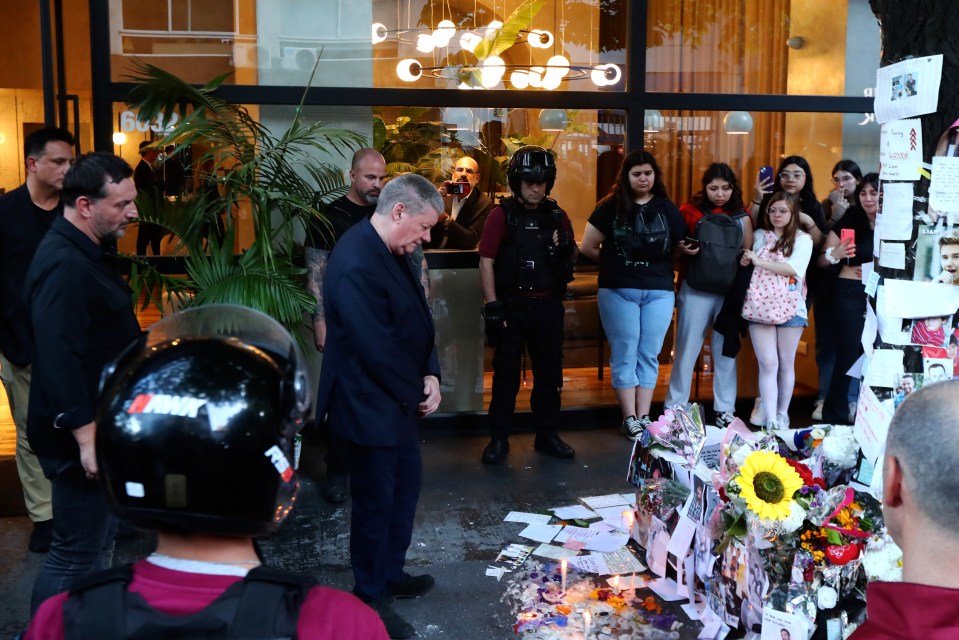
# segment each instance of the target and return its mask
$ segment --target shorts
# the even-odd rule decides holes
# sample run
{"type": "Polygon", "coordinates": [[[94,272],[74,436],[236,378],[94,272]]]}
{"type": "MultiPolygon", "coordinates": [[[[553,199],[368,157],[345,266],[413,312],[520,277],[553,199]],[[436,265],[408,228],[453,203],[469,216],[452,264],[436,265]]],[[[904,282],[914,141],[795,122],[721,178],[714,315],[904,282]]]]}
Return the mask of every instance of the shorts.
{"type": "Polygon", "coordinates": [[[781,327],[808,327],[808,319],[797,314],[788,320],[776,326],[781,327]]]}

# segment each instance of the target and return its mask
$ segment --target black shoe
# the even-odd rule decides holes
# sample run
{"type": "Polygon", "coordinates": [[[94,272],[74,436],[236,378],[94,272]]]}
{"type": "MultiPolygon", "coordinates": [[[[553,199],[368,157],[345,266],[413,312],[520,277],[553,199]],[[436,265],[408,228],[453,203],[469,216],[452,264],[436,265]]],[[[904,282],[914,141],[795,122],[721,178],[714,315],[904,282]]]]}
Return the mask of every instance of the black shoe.
{"type": "Polygon", "coordinates": [[[44,553],[48,551],[52,542],[53,534],[53,518],[48,520],[35,522],[28,543],[28,548],[30,552],[44,553]]]}
{"type": "Polygon", "coordinates": [[[546,436],[537,436],[534,442],[534,449],[549,456],[561,459],[572,459],[575,455],[574,449],[567,444],[556,434],[553,433],[546,436]]]}
{"type": "Polygon", "coordinates": [[[326,502],[333,504],[340,504],[346,501],[347,494],[348,476],[340,474],[335,474],[328,477],[321,491],[321,495],[326,502]]]}
{"type": "Polygon", "coordinates": [[[380,617],[385,627],[390,638],[396,640],[404,640],[412,638],[416,635],[415,628],[400,616],[392,607],[388,598],[383,598],[366,602],[380,617]]]}
{"type": "Polygon", "coordinates": [[[506,456],[509,450],[509,445],[507,440],[502,440],[493,438],[484,450],[482,458],[483,462],[489,464],[496,464],[502,461],[506,456]]]}
{"type": "Polygon", "coordinates": [[[414,576],[404,573],[404,577],[402,581],[398,583],[388,583],[387,588],[389,595],[398,599],[407,599],[420,597],[430,591],[435,583],[434,578],[428,574],[414,576]]]}

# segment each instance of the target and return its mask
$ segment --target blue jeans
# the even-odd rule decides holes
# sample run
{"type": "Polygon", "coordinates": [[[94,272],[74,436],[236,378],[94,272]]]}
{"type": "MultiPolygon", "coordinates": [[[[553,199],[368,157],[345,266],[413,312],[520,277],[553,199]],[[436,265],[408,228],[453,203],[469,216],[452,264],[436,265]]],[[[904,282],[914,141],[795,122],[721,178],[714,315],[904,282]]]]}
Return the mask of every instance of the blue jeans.
{"type": "Polygon", "coordinates": [[[610,362],[613,389],[625,389],[639,387],[651,389],[656,387],[659,367],[658,357],[671,321],[675,296],[673,290],[650,290],[601,288],[598,292],[598,304],[602,321],[610,346],[611,354],[610,362]]]}
{"type": "Polygon", "coordinates": [[[116,525],[98,481],[87,479],[78,458],[68,459],[40,457],[39,461],[47,478],[51,481],[54,529],[51,547],[35,581],[32,594],[31,613],[35,612],[46,599],[71,588],[76,579],[94,571],[105,568],[111,565],[116,525]]]}

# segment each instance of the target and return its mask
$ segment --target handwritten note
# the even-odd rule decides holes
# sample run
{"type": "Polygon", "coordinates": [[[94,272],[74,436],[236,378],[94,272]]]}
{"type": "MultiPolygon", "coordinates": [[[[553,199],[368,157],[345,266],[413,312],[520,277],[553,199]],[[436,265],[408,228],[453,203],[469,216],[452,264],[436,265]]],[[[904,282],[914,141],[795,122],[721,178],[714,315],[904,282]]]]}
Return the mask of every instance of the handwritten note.
{"type": "Polygon", "coordinates": [[[937,110],[943,62],[942,54],[910,59],[878,69],[874,109],[877,121],[881,124],[896,120],[933,112],[937,110]]]}
{"type": "Polygon", "coordinates": [[[507,522],[515,522],[547,524],[551,520],[551,516],[546,514],[538,514],[510,511],[504,519],[507,522]]]}
{"type": "Polygon", "coordinates": [[[882,215],[881,219],[877,225],[878,233],[882,240],[899,240],[906,241],[911,239],[913,231],[913,206],[914,186],[910,183],[883,183],[882,215]]]}
{"type": "Polygon", "coordinates": [[[628,500],[624,498],[622,494],[609,494],[602,496],[594,496],[582,498],[582,501],[593,510],[619,505],[625,505],[629,504],[628,500]]]}
{"type": "Polygon", "coordinates": [[[880,180],[903,180],[914,181],[920,179],[920,174],[918,170],[922,163],[922,127],[920,119],[908,119],[887,122],[881,125],[880,144],[880,180]]]}
{"type": "Polygon", "coordinates": [[[904,373],[903,358],[903,352],[896,349],[875,349],[866,369],[865,384],[874,387],[885,387],[894,388],[899,377],[904,373]]]}
{"type": "Polygon", "coordinates": [[[879,261],[879,265],[885,267],[893,269],[904,269],[906,253],[905,248],[905,244],[896,242],[887,242],[883,241],[880,245],[879,261]]]}
{"type": "Polygon", "coordinates": [[[935,156],[933,160],[932,178],[929,189],[929,206],[940,212],[954,213],[959,212],[959,157],[949,157],[935,156]]]}
{"type": "Polygon", "coordinates": [[[869,386],[863,385],[860,394],[854,429],[854,434],[862,449],[864,457],[871,462],[875,462],[884,447],[889,424],[892,418],[892,414],[889,408],[881,402],[869,386]]]}

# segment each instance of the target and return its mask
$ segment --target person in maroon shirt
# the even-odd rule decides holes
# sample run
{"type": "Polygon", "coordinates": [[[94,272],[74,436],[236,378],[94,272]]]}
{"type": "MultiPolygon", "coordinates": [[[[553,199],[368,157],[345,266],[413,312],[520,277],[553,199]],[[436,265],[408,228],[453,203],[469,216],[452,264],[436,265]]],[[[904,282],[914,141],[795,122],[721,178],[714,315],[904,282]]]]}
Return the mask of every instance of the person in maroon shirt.
{"type": "Polygon", "coordinates": [[[956,474],[950,472],[959,453],[959,436],[955,428],[955,417],[959,411],[959,381],[952,380],[921,388],[905,399],[895,412],[888,431],[883,463],[883,513],[888,532],[902,550],[902,582],[871,582],[867,589],[867,621],[851,636],[852,640],[951,640],[959,637],[959,504],[955,498],[957,490],[956,474]]]}

